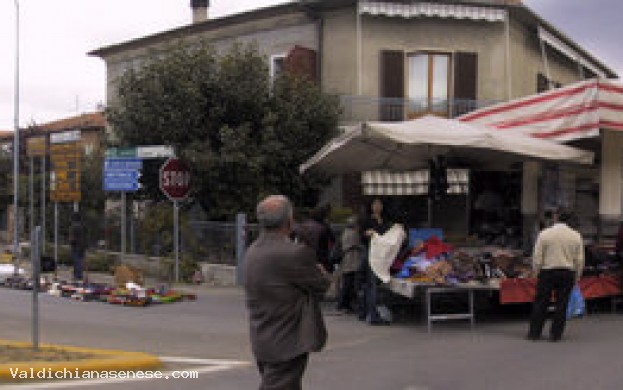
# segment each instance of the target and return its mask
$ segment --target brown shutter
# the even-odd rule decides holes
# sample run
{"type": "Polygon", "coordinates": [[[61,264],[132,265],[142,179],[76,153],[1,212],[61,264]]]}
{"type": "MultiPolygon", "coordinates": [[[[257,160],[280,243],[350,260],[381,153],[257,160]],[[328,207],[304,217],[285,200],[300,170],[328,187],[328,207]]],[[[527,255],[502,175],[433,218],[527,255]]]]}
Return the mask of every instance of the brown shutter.
{"type": "Polygon", "coordinates": [[[288,54],[284,62],[284,67],[286,71],[293,75],[300,77],[307,77],[311,80],[317,82],[317,58],[316,51],[300,46],[295,46],[288,54]]]}
{"type": "Polygon", "coordinates": [[[460,52],[454,53],[454,92],[453,96],[455,100],[453,106],[453,110],[454,116],[461,115],[477,108],[477,103],[478,63],[478,58],[476,53],[460,52]]]}
{"type": "Polygon", "coordinates": [[[405,96],[404,64],[405,60],[403,51],[386,50],[382,50],[380,60],[381,60],[380,67],[380,97],[382,98],[380,104],[380,119],[384,121],[399,121],[404,119],[404,109],[403,100],[405,96]]]}

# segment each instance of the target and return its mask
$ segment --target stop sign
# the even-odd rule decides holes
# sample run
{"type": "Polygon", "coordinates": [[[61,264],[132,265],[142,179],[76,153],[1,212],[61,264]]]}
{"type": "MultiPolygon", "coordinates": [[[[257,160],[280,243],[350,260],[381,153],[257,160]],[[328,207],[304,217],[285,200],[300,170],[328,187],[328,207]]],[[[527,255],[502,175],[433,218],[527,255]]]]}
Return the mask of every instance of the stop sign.
{"type": "Polygon", "coordinates": [[[189,193],[191,178],[190,172],[186,166],[177,158],[170,158],[160,167],[159,178],[159,186],[163,193],[172,201],[179,201],[184,199],[189,193]]]}

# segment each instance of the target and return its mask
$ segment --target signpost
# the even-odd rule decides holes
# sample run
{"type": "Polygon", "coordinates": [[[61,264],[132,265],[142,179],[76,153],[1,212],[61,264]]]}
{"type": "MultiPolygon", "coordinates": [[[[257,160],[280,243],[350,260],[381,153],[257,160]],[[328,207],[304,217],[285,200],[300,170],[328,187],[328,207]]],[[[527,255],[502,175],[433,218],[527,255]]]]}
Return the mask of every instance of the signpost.
{"type": "Polygon", "coordinates": [[[53,144],[50,146],[51,160],[50,197],[53,202],[78,202],[81,200],[80,181],[80,174],[82,152],[79,143],[68,143],[66,144],[53,144]]]}
{"type": "Polygon", "coordinates": [[[103,177],[103,183],[104,191],[109,192],[120,192],[122,200],[121,225],[121,248],[122,258],[125,254],[126,244],[126,192],[137,192],[140,187],[139,180],[141,171],[143,164],[143,159],[162,158],[174,157],[174,151],[172,147],[161,145],[153,145],[151,146],[125,147],[118,147],[108,148],[105,153],[105,158],[103,177]]]}
{"type": "MultiPolygon", "coordinates": [[[[34,226],[35,217],[34,206],[34,172],[35,158],[40,157],[42,169],[41,182],[42,187],[41,192],[41,204],[40,209],[41,215],[42,243],[45,244],[45,217],[46,195],[45,184],[46,178],[46,166],[47,140],[45,136],[39,136],[35,137],[31,137],[27,139],[27,154],[30,159],[29,195],[30,231],[32,233],[34,226]]],[[[45,245],[43,245],[42,253],[45,253],[45,245]]]]}
{"type": "Polygon", "coordinates": [[[55,243],[54,252],[55,261],[58,265],[58,202],[74,203],[74,210],[77,210],[78,203],[81,199],[81,163],[82,157],[81,130],[74,130],[50,134],[50,161],[51,165],[50,178],[50,200],[54,202],[54,213],[55,217],[54,226],[54,241],[55,243]]]}
{"type": "Polygon", "coordinates": [[[173,236],[174,242],[175,270],[175,281],[179,283],[179,201],[183,200],[187,197],[190,190],[191,180],[191,174],[187,167],[178,158],[170,158],[160,167],[159,178],[159,185],[162,192],[173,202],[174,210],[174,232],[173,236]]]}
{"type": "Polygon", "coordinates": [[[121,220],[121,257],[124,258],[126,250],[126,212],[127,208],[126,201],[126,192],[138,192],[139,186],[140,171],[142,168],[142,159],[136,157],[136,148],[114,148],[106,150],[106,159],[104,164],[103,181],[104,191],[109,192],[121,192],[122,203],[121,220]]]}

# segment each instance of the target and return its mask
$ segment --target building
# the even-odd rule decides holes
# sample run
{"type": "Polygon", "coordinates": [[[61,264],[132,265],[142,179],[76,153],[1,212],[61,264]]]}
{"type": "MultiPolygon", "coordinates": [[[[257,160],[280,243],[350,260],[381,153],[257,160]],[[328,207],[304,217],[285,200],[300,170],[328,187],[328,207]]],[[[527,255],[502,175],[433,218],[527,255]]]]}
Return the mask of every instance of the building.
{"type": "MultiPolygon", "coordinates": [[[[50,139],[59,136],[63,138],[63,134],[72,133],[72,139],[78,138],[80,143],[79,147],[82,151],[82,155],[86,156],[93,155],[100,152],[105,138],[106,121],[102,111],[82,114],[72,117],[41,124],[36,124],[26,128],[20,129],[20,153],[22,162],[20,168],[21,175],[27,175],[32,164],[36,175],[41,171],[40,167],[44,164],[47,173],[53,170],[53,164],[50,160],[50,139]]],[[[4,191],[0,192],[0,198],[7,202],[0,207],[8,206],[0,211],[0,236],[5,235],[4,240],[12,237],[13,219],[13,208],[12,201],[13,187],[10,183],[11,179],[7,179],[7,184],[4,191]]],[[[1,158],[7,164],[0,164],[4,173],[3,177],[12,177],[12,154],[14,135],[13,131],[0,132],[1,158]]],[[[24,231],[25,224],[23,224],[25,213],[20,212],[21,230],[24,231]]],[[[50,180],[46,180],[46,189],[50,191],[50,180]]],[[[66,171],[79,170],[80,166],[66,171]]],[[[28,195],[21,194],[22,199],[28,195]]],[[[78,181],[81,176],[77,175],[78,181]]]]}
{"type": "MultiPolygon", "coordinates": [[[[210,41],[219,51],[236,42],[255,42],[270,61],[270,71],[272,75],[284,70],[304,72],[317,80],[324,91],[339,96],[343,111],[342,122],[346,124],[370,120],[397,121],[428,114],[455,117],[479,108],[592,78],[616,78],[615,72],[517,0],[456,0],[452,1],[390,0],[379,1],[357,0],[301,0],[217,19],[209,18],[209,1],[191,1],[193,23],[176,29],[97,49],[88,54],[100,57],[106,62],[108,104],[115,101],[117,81],[126,70],[138,66],[146,59],[176,44],[189,44],[200,39],[210,41]]],[[[328,194],[329,198],[351,206],[362,201],[356,195],[362,193],[361,176],[344,176],[335,182],[328,194]]],[[[472,174],[472,192],[484,191],[483,183],[504,180],[506,189],[514,193],[522,192],[522,166],[514,172],[472,174]]],[[[467,196],[452,206],[445,206],[436,212],[448,220],[474,201],[467,196]]],[[[472,222],[467,217],[452,228],[464,232],[472,222]]],[[[427,210],[422,209],[414,219],[422,219],[427,210]]]]}
{"type": "MultiPolygon", "coordinates": [[[[84,148],[85,155],[89,155],[98,151],[102,145],[106,122],[103,112],[94,112],[92,113],[86,113],[76,116],[46,123],[33,125],[28,128],[20,129],[20,140],[22,146],[28,145],[28,140],[34,138],[46,137],[46,145],[49,144],[49,138],[51,134],[80,130],[81,136],[81,142],[84,148]]],[[[0,144],[5,149],[10,150],[13,144],[14,138],[14,131],[2,131],[0,134],[0,144]]]]}
{"type": "Polygon", "coordinates": [[[293,2],[216,19],[208,18],[208,1],[191,1],[193,23],[176,29],[94,50],[88,54],[101,57],[106,63],[108,104],[116,98],[116,81],[126,70],[140,65],[142,61],[177,43],[189,44],[200,39],[209,41],[218,49],[225,49],[235,42],[255,42],[270,61],[270,72],[274,74],[289,66],[305,70],[316,78],[326,92],[340,95],[345,109],[344,121],[358,121],[364,119],[398,120],[429,112],[452,116],[483,105],[523,96],[557,86],[596,76],[610,78],[617,76],[614,72],[555,28],[519,2],[498,0],[428,1],[306,0],[293,2]]]}

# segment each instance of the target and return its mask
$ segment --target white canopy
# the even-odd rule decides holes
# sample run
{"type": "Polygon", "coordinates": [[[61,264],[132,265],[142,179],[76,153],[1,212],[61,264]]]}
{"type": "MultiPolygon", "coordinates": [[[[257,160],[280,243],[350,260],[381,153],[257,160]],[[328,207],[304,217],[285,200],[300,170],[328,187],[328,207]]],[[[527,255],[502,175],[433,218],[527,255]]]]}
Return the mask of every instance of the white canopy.
{"type": "Polygon", "coordinates": [[[300,167],[301,173],[314,169],[335,174],[381,169],[400,171],[427,167],[429,159],[443,154],[449,165],[472,167],[502,167],[509,164],[532,160],[544,160],[584,164],[593,164],[593,153],[548,141],[534,138],[510,131],[504,132],[483,126],[432,116],[426,116],[415,120],[400,122],[369,122],[358,126],[347,128],[344,134],[332,140],[300,167]]]}

